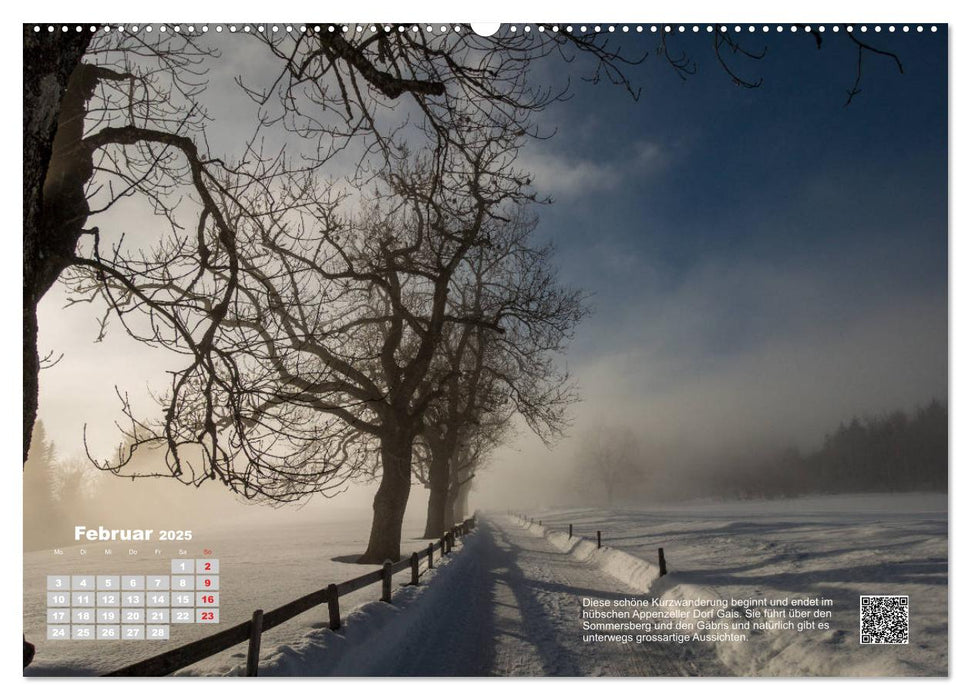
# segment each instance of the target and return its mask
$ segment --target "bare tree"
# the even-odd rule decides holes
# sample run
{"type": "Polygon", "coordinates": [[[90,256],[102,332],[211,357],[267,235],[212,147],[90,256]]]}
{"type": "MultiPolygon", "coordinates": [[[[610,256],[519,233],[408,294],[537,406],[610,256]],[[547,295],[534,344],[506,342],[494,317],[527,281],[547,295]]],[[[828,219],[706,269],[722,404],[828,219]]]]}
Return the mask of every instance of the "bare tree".
{"type": "Polygon", "coordinates": [[[454,328],[454,337],[445,337],[437,369],[442,375],[443,390],[426,414],[423,435],[429,454],[424,480],[430,490],[425,536],[436,536],[451,519],[451,506],[461,487],[466,491],[477,466],[506,433],[512,415],[517,414],[548,444],[557,438],[567,425],[566,410],[578,397],[568,373],[558,366],[559,358],[586,309],[580,291],[562,287],[552,266],[552,248],[535,244],[531,237],[536,221],[526,210],[520,210],[497,231],[489,246],[476,251],[477,258],[470,263],[463,288],[452,299],[458,313],[484,319],[487,323],[454,328]]]}
{"type": "MultiPolygon", "coordinates": [[[[198,431],[211,435],[214,453],[193,465],[193,479],[218,478],[247,495],[261,495],[275,500],[300,498],[337,478],[366,471],[367,457],[378,455],[380,468],[371,539],[363,561],[382,561],[399,555],[401,523],[410,488],[413,444],[429,406],[443,389],[432,368],[448,328],[459,326],[500,328],[473,309],[457,309],[448,302],[462,287],[471,251],[491,245],[507,219],[532,197],[521,178],[504,176],[518,149],[518,138],[483,143],[472,162],[450,148],[419,153],[384,176],[344,214],[340,195],[325,199],[323,192],[298,187],[295,192],[264,191],[262,204],[245,203],[246,210],[268,212],[266,217],[248,217],[241,222],[238,248],[241,281],[230,312],[212,341],[222,361],[212,382],[197,377],[193,405],[180,404],[177,418],[156,426],[138,423],[142,443],[173,441],[174,468],[186,473],[184,444],[199,449],[198,431]]],[[[208,297],[180,288],[179,293],[197,304],[200,317],[208,315],[208,297]]]]}
{"type": "Polygon", "coordinates": [[[445,505],[445,522],[457,522],[468,516],[468,499],[477,475],[486,465],[486,461],[490,454],[503,443],[511,431],[511,416],[494,414],[489,422],[479,422],[464,441],[459,446],[450,464],[450,476],[449,487],[445,505]]]}
{"type": "Polygon", "coordinates": [[[615,505],[621,488],[638,475],[637,455],[637,439],[633,431],[627,426],[607,426],[601,423],[588,430],[582,437],[577,456],[581,479],[586,483],[594,480],[603,486],[608,507],[615,505]]]}
{"type": "MultiPolygon", "coordinates": [[[[80,265],[127,284],[132,295],[138,295],[138,274],[163,262],[209,274],[213,259],[221,254],[233,266],[233,233],[216,205],[226,162],[210,155],[205,140],[206,112],[200,99],[207,82],[208,63],[219,56],[196,35],[166,25],[154,33],[130,32],[123,27],[69,27],[51,34],[24,24],[24,404],[23,453],[25,461],[37,408],[38,376],[42,363],[37,346],[36,305],[62,273],[80,265]],[[150,209],[166,220],[174,235],[165,261],[119,244],[117,231],[106,241],[107,234],[87,226],[88,219],[123,198],[143,196],[150,209]],[[189,226],[175,212],[180,194],[191,194],[199,208],[189,226]],[[182,235],[183,231],[194,231],[198,240],[182,235]]],[[[401,45],[416,55],[402,57],[416,75],[379,69],[374,37],[349,39],[327,34],[319,40],[335,49],[325,54],[312,49],[302,54],[312,35],[300,39],[292,54],[279,54],[280,41],[263,39],[281,56],[291,95],[308,85],[324,100],[314,103],[315,118],[290,120],[304,135],[315,134],[318,146],[313,163],[318,166],[363,134],[365,154],[374,142],[387,143],[391,136],[379,126],[380,114],[405,95],[444,95],[447,83],[478,85],[478,91],[495,75],[457,63],[439,48],[422,47],[422,40],[401,45]],[[336,95],[326,84],[331,76],[345,88],[336,95]],[[446,67],[446,71],[431,69],[432,61],[446,67]]],[[[235,173],[263,180],[276,164],[272,158],[251,169],[253,141],[240,148],[235,173]]],[[[206,332],[182,340],[196,357],[186,374],[192,374],[207,363],[206,332]]],[[[176,333],[187,331],[149,299],[142,302],[142,309],[153,309],[176,333]]],[[[217,303],[210,331],[221,321],[217,303]]],[[[499,98],[502,91],[498,84],[488,96],[499,98]]],[[[529,102],[524,97],[514,107],[525,108],[529,102]]],[[[222,300],[232,291],[220,289],[222,300]]],[[[505,75],[522,74],[521,67],[505,75]]]]}
{"type": "Polygon", "coordinates": [[[138,38],[116,40],[115,36],[72,31],[62,38],[49,37],[24,26],[24,119],[25,141],[24,174],[24,451],[25,459],[37,410],[38,376],[42,364],[37,347],[36,305],[61,274],[75,264],[80,240],[98,233],[84,227],[93,209],[104,210],[118,197],[149,191],[163,180],[169,188],[177,181],[195,186],[201,196],[207,194],[206,167],[190,136],[205,116],[194,110],[198,87],[191,78],[197,77],[206,54],[189,39],[172,34],[153,51],[160,61],[154,69],[138,63],[138,38]],[[97,171],[128,178],[127,187],[102,194],[104,200],[92,208],[92,178],[97,171]],[[116,166],[123,163],[135,167],[123,174],[116,166]],[[182,118],[173,118],[173,109],[182,109],[182,118]],[[157,172],[147,174],[145,166],[157,166],[157,172]]]}
{"type": "MultiPolygon", "coordinates": [[[[244,496],[282,502],[341,486],[348,478],[378,477],[368,561],[396,557],[413,466],[425,469],[430,492],[428,532],[440,534],[459,488],[469,481],[488,444],[494,447],[513,412],[547,442],[556,438],[567,424],[565,410],[577,397],[569,376],[557,362],[585,309],[580,292],[559,286],[548,246],[535,246],[530,238],[535,224],[525,205],[532,199],[522,180],[507,173],[519,141],[485,144],[473,164],[447,150],[421,154],[383,179],[383,185],[353,203],[353,214],[341,215],[345,197],[312,187],[310,178],[290,190],[260,193],[261,204],[249,202],[238,245],[241,273],[233,308],[212,341],[222,361],[217,381],[193,385],[194,404],[179,403],[178,418],[153,425],[132,420],[132,444],[172,443],[170,470],[195,483],[216,477],[244,496]],[[414,442],[421,434],[428,458],[413,464],[414,442]],[[201,450],[207,458],[191,460],[201,450]]],[[[199,305],[199,314],[207,315],[209,297],[181,288],[178,295],[199,305]]],[[[107,467],[122,474],[127,456],[107,467]]]]}
{"type": "MultiPolygon", "coordinates": [[[[437,537],[454,522],[453,504],[460,489],[467,489],[479,464],[480,453],[488,452],[483,446],[488,443],[492,448],[500,442],[512,416],[508,392],[496,390],[499,386],[484,387],[481,353],[474,351],[475,359],[471,360],[472,367],[454,370],[443,384],[443,392],[426,413],[421,436],[425,449],[415,463],[415,474],[429,491],[424,537],[437,537]]],[[[455,360],[454,349],[450,348],[446,352],[455,360]]]]}
{"type": "MultiPolygon", "coordinates": [[[[174,376],[166,400],[162,435],[131,413],[126,397],[122,407],[130,417],[129,452],[109,467],[118,472],[147,433],[150,442],[165,439],[169,474],[194,485],[217,477],[246,495],[278,497],[283,475],[300,485],[301,479],[277,465],[267,488],[260,470],[239,481],[228,463],[253,440],[239,441],[226,450],[218,435],[228,418],[217,418],[211,399],[217,385],[238,370],[231,359],[216,350],[216,338],[239,285],[240,269],[237,236],[247,188],[289,171],[284,160],[254,151],[255,136],[234,164],[204,155],[195,142],[204,137],[205,114],[195,99],[204,82],[201,64],[211,55],[182,34],[168,35],[186,43],[182,48],[150,46],[134,36],[108,34],[100,50],[94,43],[72,73],[85,88],[73,99],[64,98],[63,125],[94,124],[95,128],[81,138],[64,127],[61,152],[71,155],[53,163],[49,179],[68,191],[75,210],[52,207],[51,220],[74,228],[56,273],[69,272],[77,301],[102,300],[133,337],[184,352],[190,362],[174,376]],[[84,228],[96,192],[107,195],[109,205],[120,196],[143,195],[166,220],[175,234],[149,251],[124,247],[117,237],[106,243],[100,230],[84,228]],[[196,237],[179,235],[182,227],[169,198],[177,199],[178,189],[192,188],[198,203],[196,237]],[[185,102],[182,114],[162,108],[179,82],[185,102]],[[154,97],[136,96],[134,85],[152,88],[154,97]],[[193,464],[184,458],[194,452],[193,464]]],[[[455,45],[417,37],[399,39],[395,54],[409,66],[409,74],[376,70],[375,42],[369,37],[356,45],[334,35],[319,40],[337,52],[310,52],[297,70],[295,55],[283,61],[287,96],[306,85],[315,108],[343,103],[349,121],[328,124],[324,121],[303,122],[298,101],[282,100],[290,125],[303,136],[316,136],[318,146],[308,169],[317,169],[362,134],[365,155],[376,149],[382,160],[359,184],[391,160],[405,155],[402,124],[383,131],[376,116],[402,95],[412,95],[424,116],[417,130],[432,137],[437,149],[470,158],[502,130],[521,135],[527,131],[526,115],[556,98],[548,91],[534,89],[523,82],[528,60],[552,49],[519,41],[487,42],[468,34],[455,45]],[[354,85],[334,103],[326,83],[332,78],[340,85],[354,85]],[[517,56],[510,62],[503,58],[508,51],[517,56]],[[490,55],[491,69],[480,60],[490,55]],[[441,96],[441,104],[425,100],[441,96]],[[312,75],[314,64],[324,72],[312,75]]],[[[272,430],[291,422],[307,424],[293,407],[286,420],[266,425],[257,453],[271,454],[272,430]]],[[[617,60],[597,40],[585,47],[601,61],[617,60]]],[[[506,177],[508,161],[489,174],[496,182],[506,177]]],[[[526,182],[514,176],[500,186],[520,189],[526,182]]],[[[347,456],[343,446],[328,455],[347,456]]],[[[242,215],[256,219],[260,214],[249,210],[242,215]]],[[[229,394],[233,388],[224,385],[217,390],[229,394]]],[[[336,465],[327,481],[338,477],[336,465]]],[[[316,431],[318,438],[333,431],[316,431]]]]}

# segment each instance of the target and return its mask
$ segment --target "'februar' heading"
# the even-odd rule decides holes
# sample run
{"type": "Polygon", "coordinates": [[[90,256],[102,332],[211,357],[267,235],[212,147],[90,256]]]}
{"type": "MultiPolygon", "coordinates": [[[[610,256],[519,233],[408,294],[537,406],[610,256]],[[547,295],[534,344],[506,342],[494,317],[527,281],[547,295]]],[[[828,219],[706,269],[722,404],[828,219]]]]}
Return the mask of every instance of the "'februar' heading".
{"type": "MultiPolygon", "coordinates": [[[[111,529],[100,526],[95,529],[82,525],[76,525],[74,529],[74,541],[150,541],[156,537],[156,529],[111,529]]],[[[192,539],[192,530],[157,530],[157,539],[161,541],[186,541],[192,539]]]]}

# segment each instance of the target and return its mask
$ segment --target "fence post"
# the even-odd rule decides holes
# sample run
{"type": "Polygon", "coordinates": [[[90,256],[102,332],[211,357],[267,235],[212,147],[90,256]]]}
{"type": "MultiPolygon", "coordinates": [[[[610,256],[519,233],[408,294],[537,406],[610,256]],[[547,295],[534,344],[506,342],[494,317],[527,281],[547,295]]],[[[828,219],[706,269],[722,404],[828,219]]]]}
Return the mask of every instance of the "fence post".
{"type": "Polygon", "coordinates": [[[246,676],[250,677],[254,677],[258,675],[258,669],[263,621],[263,609],[258,609],[253,612],[250,629],[250,633],[246,664],[246,676]]]}
{"type": "Polygon", "coordinates": [[[339,630],[341,627],[341,623],[339,601],[339,594],[336,584],[331,583],[328,587],[328,598],[329,628],[332,630],[339,630]]]}
{"type": "Polygon", "coordinates": [[[597,548],[600,549],[601,547],[601,532],[599,529],[597,532],[597,548]]]}
{"type": "Polygon", "coordinates": [[[573,535],[573,523],[569,524],[569,538],[572,539],[573,535]]]}
{"type": "Polygon", "coordinates": [[[417,552],[413,552],[411,559],[411,572],[412,574],[411,585],[417,586],[419,583],[419,556],[417,552]]]}
{"type": "Polygon", "coordinates": [[[429,570],[434,569],[433,561],[433,557],[434,547],[433,543],[429,543],[427,548],[428,566],[429,570]]]}
{"type": "Polygon", "coordinates": [[[391,602],[392,564],[391,560],[385,560],[382,569],[382,593],[381,600],[388,603],[391,602]]]}
{"type": "Polygon", "coordinates": [[[448,553],[447,544],[447,540],[444,534],[440,539],[440,548],[444,558],[448,553]]]}
{"type": "Polygon", "coordinates": [[[666,566],[666,562],[663,548],[658,548],[658,554],[659,576],[664,576],[667,572],[666,566]]]}

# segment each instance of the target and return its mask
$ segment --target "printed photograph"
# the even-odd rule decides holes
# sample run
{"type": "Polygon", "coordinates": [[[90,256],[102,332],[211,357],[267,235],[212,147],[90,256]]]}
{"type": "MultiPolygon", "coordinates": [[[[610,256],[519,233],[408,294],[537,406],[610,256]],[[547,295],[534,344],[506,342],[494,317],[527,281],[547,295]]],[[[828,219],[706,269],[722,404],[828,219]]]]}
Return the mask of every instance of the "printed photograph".
{"type": "Polygon", "coordinates": [[[23,25],[23,676],[555,677],[948,677],[949,673],[949,285],[948,24],[757,24],[98,23],[23,25]]]}

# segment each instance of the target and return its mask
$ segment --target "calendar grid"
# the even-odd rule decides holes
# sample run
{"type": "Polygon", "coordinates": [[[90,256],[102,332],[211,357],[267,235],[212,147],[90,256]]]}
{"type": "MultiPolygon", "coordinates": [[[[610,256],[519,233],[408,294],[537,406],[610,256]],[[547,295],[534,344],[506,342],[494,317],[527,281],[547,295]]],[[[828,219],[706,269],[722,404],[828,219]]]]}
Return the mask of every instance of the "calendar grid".
{"type": "Polygon", "coordinates": [[[220,622],[219,559],[172,559],[169,574],[118,574],[78,575],[55,574],[47,576],[47,640],[56,641],[165,641],[170,639],[172,624],[216,624],[220,622]]]}

